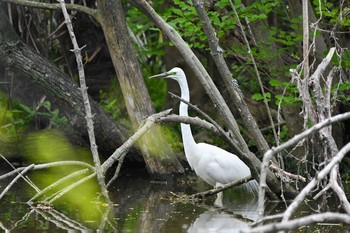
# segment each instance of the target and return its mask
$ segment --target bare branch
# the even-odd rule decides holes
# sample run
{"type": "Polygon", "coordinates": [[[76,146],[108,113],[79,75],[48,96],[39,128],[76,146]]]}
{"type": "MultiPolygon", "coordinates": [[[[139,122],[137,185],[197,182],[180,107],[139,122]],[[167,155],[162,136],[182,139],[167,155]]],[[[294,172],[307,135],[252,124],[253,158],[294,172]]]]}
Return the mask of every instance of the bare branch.
{"type": "Polygon", "coordinates": [[[191,195],[190,199],[191,198],[196,199],[194,198],[203,197],[201,198],[208,196],[216,194],[221,192],[232,187],[235,187],[246,183],[253,179],[253,177],[251,176],[249,176],[242,179],[234,181],[230,183],[223,185],[219,187],[202,192],[191,195]]]}
{"type": "Polygon", "coordinates": [[[171,96],[180,100],[180,101],[185,103],[190,107],[196,111],[200,114],[214,126],[226,140],[226,141],[230,143],[230,145],[239,153],[237,154],[241,154],[244,152],[239,148],[238,143],[236,140],[230,138],[227,132],[224,131],[221,126],[208,115],[196,106],[178,96],[170,92],[168,93],[172,95],[171,96]]]}
{"type": "MultiPolygon", "coordinates": [[[[303,201],[305,198],[312,190],[323,178],[329,174],[334,167],[335,166],[337,166],[345,155],[347,153],[350,151],[350,143],[348,143],[341,149],[337,155],[333,157],[329,163],[317,174],[316,175],[305,188],[301,190],[301,191],[289,206],[284,213],[284,218],[283,216],[282,222],[286,222],[290,218],[292,214],[296,209],[303,201]]],[[[350,214],[350,212],[347,213],[350,214]]]]}
{"type": "Polygon", "coordinates": [[[78,186],[92,178],[97,174],[95,173],[93,173],[88,176],[87,176],[72,184],[59,191],[59,193],[55,196],[49,200],[45,200],[48,201],[50,203],[52,203],[58,199],[66,193],[78,186]]]}
{"type": "MultiPolygon", "coordinates": [[[[45,169],[57,166],[81,166],[89,168],[90,170],[94,170],[94,168],[89,164],[84,162],[78,161],[57,161],[59,162],[54,162],[41,164],[35,165],[34,166],[32,169],[32,170],[36,170],[45,169]]],[[[16,168],[16,169],[10,172],[8,172],[0,176],[0,180],[5,179],[9,177],[17,174],[27,168],[28,167],[19,167],[21,168],[16,168]]]]}
{"type": "Polygon", "coordinates": [[[31,170],[34,166],[34,164],[31,164],[31,165],[22,170],[10,183],[3,191],[0,195],[0,199],[2,199],[2,198],[7,192],[16,182],[16,181],[24,175],[27,171],[31,170]]]}
{"type": "Polygon", "coordinates": [[[198,117],[193,117],[181,116],[173,114],[163,117],[160,118],[155,122],[160,123],[170,122],[177,123],[184,123],[194,125],[207,130],[217,135],[221,135],[218,129],[212,124],[198,117]]]}
{"type": "MultiPolygon", "coordinates": [[[[35,1],[23,0],[4,0],[2,1],[18,5],[36,8],[54,10],[61,10],[60,4],[52,3],[47,3],[35,1]]],[[[88,15],[92,16],[95,20],[99,22],[100,20],[99,14],[97,10],[91,8],[76,4],[66,4],[66,8],[70,10],[73,10],[85,13],[88,15]]]]}
{"type": "MultiPolygon", "coordinates": [[[[238,85],[237,80],[233,79],[230,71],[226,63],[222,53],[223,51],[219,44],[219,40],[216,35],[215,29],[212,25],[210,20],[204,7],[204,4],[202,0],[194,0],[193,4],[197,12],[202,24],[203,29],[207,37],[208,42],[210,47],[211,54],[218,69],[227,87],[231,97],[235,104],[238,109],[245,126],[252,135],[257,144],[260,152],[263,153],[267,151],[269,147],[260,130],[256,122],[250,112],[247,105],[244,100],[244,97],[238,85]]],[[[253,63],[256,70],[258,79],[261,82],[258,70],[257,69],[254,58],[250,52],[253,63]]],[[[247,43],[246,37],[243,30],[242,32],[244,37],[247,43]]],[[[269,108],[267,110],[270,114],[269,108]]],[[[268,103],[265,101],[266,105],[268,103]]],[[[249,46],[249,43],[246,44],[249,46]]]]}
{"type": "Polygon", "coordinates": [[[252,233],[275,232],[285,230],[292,230],[298,228],[302,226],[306,226],[311,225],[317,223],[325,223],[323,222],[332,223],[341,223],[350,224],[350,216],[347,214],[336,213],[326,212],[327,213],[316,214],[284,222],[280,223],[273,223],[262,226],[260,226],[250,229],[243,229],[240,231],[247,233],[252,233]]]}
{"type": "Polygon", "coordinates": [[[88,134],[89,135],[90,147],[92,154],[98,181],[102,191],[103,196],[105,197],[107,202],[111,203],[109,199],[108,192],[105,182],[104,178],[104,174],[101,169],[101,164],[98,152],[94,130],[94,125],[90,102],[87,90],[88,89],[86,85],[84,67],[81,54],[81,49],[78,45],[73,28],[71,20],[66,8],[64,0],[58,0],[62,9],[62,12],[64,16],[67,27],[73,46],[73,51],[75,55],[77,64],[78,72],[80,83],[80,87],[84,103],[86,118],[88,134]]]}
{"type": "Polygon", "coordinates": [[[306,182],[306,178],[300,175],[296,175],[283,170],[275,165],[273,164],[272,164],[268,167],[273,171],[275,171],[279,174],[277,175],[281,174],[281,175],[289,178],[295,180],[299,180],[303,182],[306,182]]]}
{"type": "Polygon", "coordinates": [[[152,115],[147,118],[145,123],[125,142],[102,164],[101,168],[104,174],[120,157],[125,157],[125,156],[127,152],[133,145],[145,132],[152,127],[152,126],[156,121],[156,119],[158,119],[170,113],[171,109],[158,113],[152,115]]]}
{"type": "Polygon", "coordinates": [[[269,163],[273,155],[280,152],[285,149],[296,144],[313,133],[316,132],[322,128],[339,121],[342,121],[350,118],[350,112],[340,114],[327,119],[315,125],[301,133],[297,135],[296,135],[291,139],[281,145],[277,147],[274,147],[269,150],[264,154],[263,161],[261,165],[260,185],[259,192],[259,213],[262,217],[264,211],[265,189],[267,187],[266,183],[266,179],[269,163]]]}
{"type": "Polygon", "coordinates": [[[30,199],[27,203],[30,204],[35,200],[46,193],[64,182],[68,181],[68,180],[72,179],[77,176],[79,176],[85,174],[89,172],[89,169],[84,169],[72,173],[56,181],[39,192],[30,199]]]}

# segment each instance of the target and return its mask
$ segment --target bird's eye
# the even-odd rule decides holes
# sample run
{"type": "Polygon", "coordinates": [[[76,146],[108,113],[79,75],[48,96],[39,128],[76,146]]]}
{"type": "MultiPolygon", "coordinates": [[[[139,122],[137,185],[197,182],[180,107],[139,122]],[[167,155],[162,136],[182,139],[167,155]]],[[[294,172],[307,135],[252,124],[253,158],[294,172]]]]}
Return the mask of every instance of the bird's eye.
{"type": "Polygon", "coordinates": [[[170,72],[169,75],[176,75],[176,72],[170,72]]]}

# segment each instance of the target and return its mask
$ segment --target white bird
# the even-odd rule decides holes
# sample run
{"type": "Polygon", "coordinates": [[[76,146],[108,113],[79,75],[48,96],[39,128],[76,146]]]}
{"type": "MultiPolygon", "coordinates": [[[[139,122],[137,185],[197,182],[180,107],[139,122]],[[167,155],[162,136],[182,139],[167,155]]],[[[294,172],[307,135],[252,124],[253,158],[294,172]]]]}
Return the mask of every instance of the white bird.
{"type": "MultiPolygon", "coordinates": [[[[235,155],[220,148],[206,143],[196,143],[191,132],[191,128],[189,124],[181,123],[181,130],[184,150],[186,158],[190,166],[198,176],[213,187],[219,187],[223,185],[246,177],[251,175],[249,167],[235,155]]],[[[181,98],[189,102],[190,100],[189,90],[185,73],[181,68],[176,67],[165,73],[152,76],[149,78],[170,78],[176,80],[179,84],[181,91],[181,98]]],[[[254,180],[253,180],[243,185],[251,192],[257,193],[258,187],[258,183],[254,180]]],[[[188,116],[188,106],[185,102],[180,102],[179,111],[179,116],[188,116]]],[[[215,204],[222,206],[222,193],[219,193],[215,204]]]]}

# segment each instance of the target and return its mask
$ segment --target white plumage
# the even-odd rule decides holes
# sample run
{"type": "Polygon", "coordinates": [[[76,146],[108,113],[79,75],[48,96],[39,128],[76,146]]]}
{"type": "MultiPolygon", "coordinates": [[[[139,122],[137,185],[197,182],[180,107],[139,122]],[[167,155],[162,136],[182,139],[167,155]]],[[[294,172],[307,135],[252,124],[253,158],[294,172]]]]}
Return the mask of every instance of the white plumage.
{"type": "MultiPolygon", "coordinates": [[[[181,129],[184,148],[186,158],[190,166],[198,176],[213,187],[217,187],[246,177],[251,174],[249,167],[235,155],[220,148],[206,143],[195,143],[191,130],[190,125],[188,124],[181,123],[181,129]]],[[[181,68],[176,67],[165,73],[153,76],[150,78],[157,77],[161,77],[174,79],[179,83],[181,91],[181,98],[189,102],[190,99],[189,94],[189,90],[185,74],[181,68]]],[[[258,183],[254,180],[253,180],[244,185],[249,191],[257,193],[258,187],[258,183]]],[[[182,102],[181,101],[179,109],[179,116],[188,116],[188,105],[182,102]]]]}

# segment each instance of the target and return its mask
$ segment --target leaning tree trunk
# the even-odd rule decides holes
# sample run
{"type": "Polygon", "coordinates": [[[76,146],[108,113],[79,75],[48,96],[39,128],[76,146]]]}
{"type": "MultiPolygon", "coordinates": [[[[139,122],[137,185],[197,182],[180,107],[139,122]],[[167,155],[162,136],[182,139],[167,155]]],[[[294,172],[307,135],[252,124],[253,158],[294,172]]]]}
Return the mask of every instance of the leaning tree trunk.
{"type": "MultiPolygon", "coordinates": [[[[155,111],[151,103],[150,97],[144,82],[139,65],[136,58],[136,54],[132,46],[129,35],[121,2],[118,0],[113,1],[103,0],[98,0],[97,4],[100,15],[100,21],[109,49],[110,53],[118,78],[119,83],[123,94],[128,113],[134,129],[138,127],[144,118],[149,115],[154,113],[155,111]]],[[[138,144],[148,168],[151,173],[160,173],[183,172],[183,167],[179,162],[174,152],[165,140],[160,126],[156,126],[147,132],[141,139],[138,144]]]]}
{"type": "MultiPolygon", "coordinates": [[[[22,42],[7,19],[5,14],[0,8],[0,61],[1,65],[14,71],[20,75],[15,76],[20,78],[13,81],[22,84],[28,80],[36,84],[30,91],[40,93],[36,96],[46,95],[53,105],[59,107],[61,114],[67,117],[70,125],[76,135],[81,138],[88,138],[86,129],[85,112],[81,93],[78,86],[64,73],[60,69],[22,42]]],[[[91,106],[94,113],[95,131],[98,146],[104,154],[110,154],[124,142],[128,138],[129,134],[128,130],[124,127],[114,122],[96,102],[91,99],[91,106]]],[[[22,97],[27,98],[26,94],[33,96],[33,93],[21,93],[22,97]]]]}

